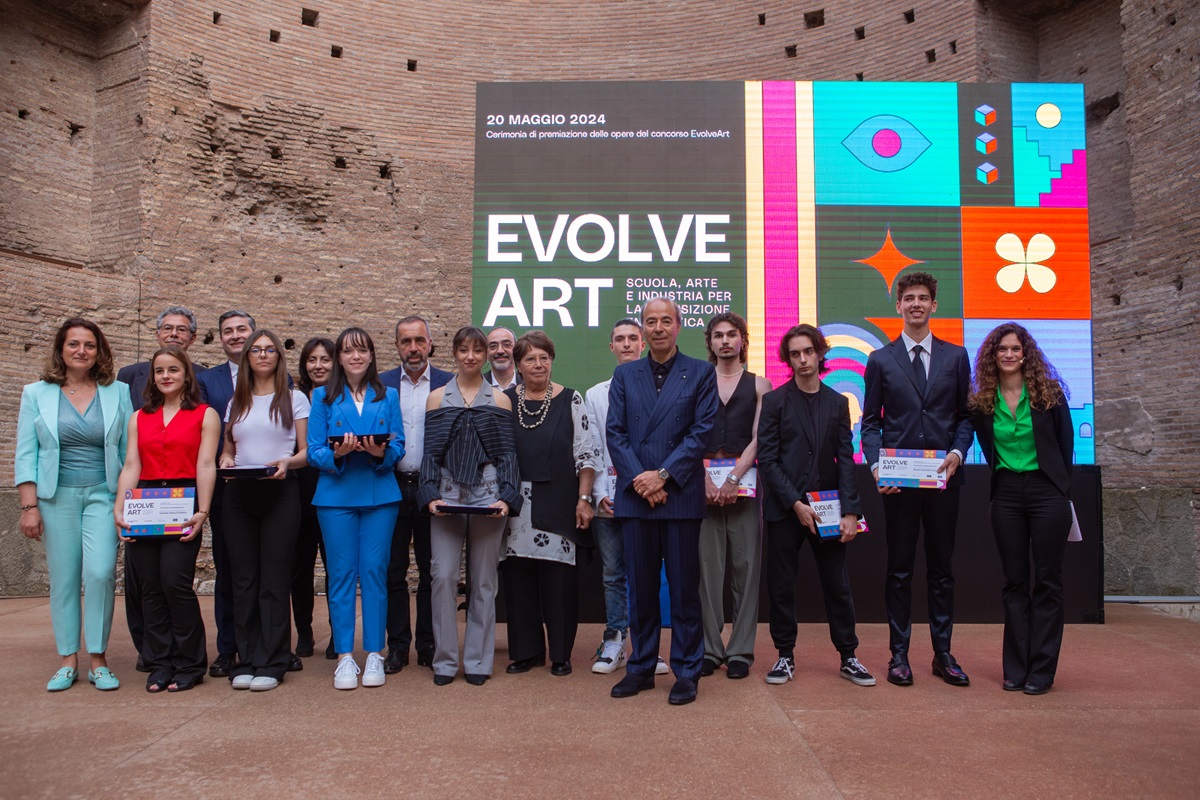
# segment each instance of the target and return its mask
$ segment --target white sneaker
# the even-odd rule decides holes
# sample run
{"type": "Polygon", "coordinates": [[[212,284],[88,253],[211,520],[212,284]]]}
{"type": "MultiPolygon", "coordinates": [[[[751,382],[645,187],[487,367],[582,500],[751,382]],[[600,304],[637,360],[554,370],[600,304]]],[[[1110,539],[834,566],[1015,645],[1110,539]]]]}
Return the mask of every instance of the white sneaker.
{"type": "Polygon", "coordinates": [[[250,691],[259,692],[268,691],[277,687],[280,683],[278,679],[266,676],[255,676],[249,684],[250,691]]]}
{"type": "MultiPolygon", "coordinates": [[[[360,669],[352,656],[347,655],[340,660],[335,671],[334,680],[334,685],[335,689],[344,690],[350,690],[358,688],[358,677],[360,669]]],[[[379,670],[382,671],[382,659],[379,670]]]]}
{"type": "Polygon", "coordinates": [[[245,690],[250,688],[255,676],[249,674],[240,674],[233,677],[231,683],[232,688],[236,690],[245,690]]]}
{"type": "Polygon", "coordinates": [[[384,658],[378,653],[369,653],[367,656],[363,673],[362,684],[365,687],[376,687],[385,685],[386,678],[384,667],[384,658]]]}
{"type": "Polygon", "coordinates": [[[592,673],[609,674],[622,667],[626,664],[627,660],[622,633],[618,631],[611,634],[613,638],[607,638],[611,632],[607,632],[601,646],[597,651],[596,661],[592,664],[592,673]]]}
{"type": "Polygon", "coordinates": [[[668,673],[670,669],[666,661],[660,657],[658,657],[655,669],[655,675],[663,675],[668,673]]]}

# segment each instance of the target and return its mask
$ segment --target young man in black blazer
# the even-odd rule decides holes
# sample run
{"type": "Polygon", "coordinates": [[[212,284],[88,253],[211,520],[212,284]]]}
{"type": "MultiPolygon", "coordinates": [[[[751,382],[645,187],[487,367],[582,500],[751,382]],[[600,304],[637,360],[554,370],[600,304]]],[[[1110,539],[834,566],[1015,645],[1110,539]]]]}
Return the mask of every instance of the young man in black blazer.
{"type": "Polygon", "coordinates": [[[905,321],[902,336],[870,354],[866,368],[861,440],[863,454],[877,480],[880,448],[948,451],[939,471],[945,475],[946,489],[879,487],[884,506],[888,549],[888,565],[885,593],[892,655],[887,680],[896,685],[912,685],[913,679],[908,657],[911,632],[911,582],[920,530],[924,527],[930,633],[934,652],[932,673],[953,685],[968,686],[969,679],[950,651],[953,620],[953,576],[952,563],[964,454],[972,445],[973,431],[967,406],[970,384],[969,360],[964,348],[932,336],[929,319],[936,310],[937,279],[926,272],[908,272],[899,278],[895,292],[897,311],[905,321]]]}
{"type": "Polygon", "coordinates": [[[761,481],[767,489],[763,510],[767,525],[767,572],[770,633],[780,656],[766,678],[768,684],[784,684],[793,678],[797,628],[795,610],[795,583],[799,551],[808,540],[818,569],[832,641],[841,658],[840,674],[857,685],[873,686],[877,681],[857,659],[856,618],[846,565],[846,545],[856,537],[860,502],[856,484],[852,431],[847,398],[821,382],[829,346],[821,331],[804,323],[789,330],[780,342],[779,357],[792,369],[793,379],[764,396],[758,428],[758,461],[761,481]],[[817,520],[806,493],[837,490],[842,511],[837,538],[820,539],[817,520]]]}

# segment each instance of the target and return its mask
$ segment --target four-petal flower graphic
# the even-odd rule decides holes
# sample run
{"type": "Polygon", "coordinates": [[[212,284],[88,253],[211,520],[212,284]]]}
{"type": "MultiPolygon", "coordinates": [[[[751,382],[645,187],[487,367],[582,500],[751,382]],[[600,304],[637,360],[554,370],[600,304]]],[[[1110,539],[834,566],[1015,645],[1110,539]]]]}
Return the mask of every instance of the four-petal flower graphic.
{"type": "Polygon", "coordinates": [[[996,253],[1009,262],[996,273],[996,281],[1000,288],[1007,293],[1017,293],[1027,278],[1031,288],[1036,292],[1043,294],[1049,292],[1056,285],[1057,277],[1053,269],[1043,264],[1055,254],[1056,244],[1051,237],[1043,233],[1031,235],[1027,247],[1015,233],[1005,233],[997,239],[995,246],[996,253]]]}

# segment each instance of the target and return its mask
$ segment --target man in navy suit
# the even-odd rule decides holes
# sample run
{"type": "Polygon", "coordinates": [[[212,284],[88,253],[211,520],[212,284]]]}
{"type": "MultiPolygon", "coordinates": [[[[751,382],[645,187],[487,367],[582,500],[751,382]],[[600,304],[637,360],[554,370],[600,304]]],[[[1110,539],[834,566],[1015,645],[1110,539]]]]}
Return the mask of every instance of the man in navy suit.
{"type": "Polygon", "coordinates": [[[395,476],[401,490],[402,498],[392,540],[388,577],[387,641],[388,653],[383,665],[386,674],[397,674],[408,662],[409,647],[413,640],[413,631],[410,623],[407,575],[410,562],[410,543],[416,558],[419,573],[416,608],[416,645],[418,665],[432,667],[434,644],[431,610],[430,517],[428,511],[417,503],[417,487],[423,451],[425,409],[430,392],[447,384],[454,374],[429,365],[434,348],[428,323],[421,316],[408,316],[398,321],[395,331],[396,348],[402,362],[400,367],[381,373],[379,377],[384,386],[398,389],[405,439],[405,455],[396,465],[395,476]]]}
{"type": "Polygon", "coordinates": [[[911,582],[920,530],[924,526],[929,619],[934,656],[932,673],[953,685],[968,686],[969,679],[950,651],[953,620],[953,550],[963,474],[959,469],[974,437],[967,406],[971,372],[965,349],[932,336],[928,321],[936,309],[937,279],[924,272],[910,272],[898,278],[896,307],[905,322],[901,336],[870,355],[866,368],[861,440],[864,457],[878,481],[879,450],[889,448],[948,451],[940,469],[947,481],[946,490],[880,487],[885,511],[888,557],[885,602],[889,621],[891,657],[887,680],[896,685],[912,685],[913,679],[908,657],[911,628],[911,582]]]}
{"type": "Polygon", "coordinates": [[[665,562],[671,602],[671,666],[677,678],[668,699],[677,706],[695,700],[704,650],[701,619],[699,538],[701,524],[707,512],[703,458],[717,411],[718,397],[713,365],[679,352],[676,342],[681,325],[680,309],[674,301],[660,297],[649,300],[642,310],[642,321],[649,357],[617,366],[610,387],[606,432],[609,451],[616,474],[614,513],[622,527],[629,588],[633,650],[624,678],[612,688],[612,697],[627,697],[653,687],[661,634],[659,598],[661,565],[665,562]]]}
{"type": "MultiPolygon", "coordinates": [[[[180,306],[170,305],[157,316],[155,334],[159,347],[174,345],[186,351],[195,340],[197,328],[195,316],[190,310],[180,306]]],[[[130,562],[126,558],[124,569],[124,602],[128,628],[138,654],[137,670],[144,672],[151,671],[141,655],[144,627],[141,603],[141,594],[130,568],[130,562]]],[[[143,394],[150,372],[150,361],[145,361],[127,365],[119,370],[117,380],[128,385],[134,411],[140,410],[144,402],[143,394]]],[[[204,370],[202,366],[193,364],[196,374],[204,370]]]]}
{"type": "MultiPolygon", "coordinates": [[[[217,657],[210,666],[209,674],[213,677],[228,677],[237,655],[233,617],[232,580],[224,536],[222,507],[223,481],[217,481],[212,500],[210,519],[212,535],[212,552],[216,574],[214,592],[214,613],[217,630],[217,657]]],[[[218,446],[217,455],[219,460],[224,440],[224,418],[233,395],[242,349],[256,328],[254,318],[242,310],[230,310],[220,316],[218,326],[221,345],[227,359],[226,363],[215,366],[197,376],[203,402],[213,407],[221,419],[221,441],[218,446]]]]}

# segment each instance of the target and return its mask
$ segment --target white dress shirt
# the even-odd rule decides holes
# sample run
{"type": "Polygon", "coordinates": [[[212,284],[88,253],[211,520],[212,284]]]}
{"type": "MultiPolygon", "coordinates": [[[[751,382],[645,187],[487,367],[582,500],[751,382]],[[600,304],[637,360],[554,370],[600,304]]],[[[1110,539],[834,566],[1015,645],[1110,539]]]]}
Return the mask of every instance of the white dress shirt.
{"type": "Polygon", "coordinates": [[[424,421],[427,400],[431,392],[430,367],[427,362],[425,368],[414,381],[406,369],[401,368],[399,386],[400,406],[405,438],[405,454],[395,469],[400,472],[419,472],[423,455],[424,421]]]}

